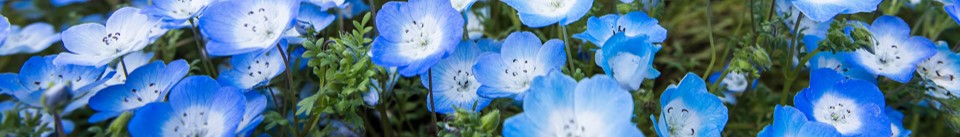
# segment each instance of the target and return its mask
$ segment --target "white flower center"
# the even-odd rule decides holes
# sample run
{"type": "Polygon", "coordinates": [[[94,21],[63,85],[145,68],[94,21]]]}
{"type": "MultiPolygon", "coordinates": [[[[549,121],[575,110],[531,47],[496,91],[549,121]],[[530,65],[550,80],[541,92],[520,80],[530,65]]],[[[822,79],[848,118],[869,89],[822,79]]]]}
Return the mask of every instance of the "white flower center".
{"type": "Polygon", "coordinates": [[[509,60],[506,65],[507,66],[504,70],[505,75],[512,77],[511,81],[507,83],[508,87],[506,87],[508,90],[518,92],[518,93],[527,90],[531,86],[533,79],[537,76],[545,75],[539,64],[535,64],[535,62],[530,59],[520,58],[516,58],[509,60]]]}
{"type": "Polygon", "coordinates": [[[238,28],[251,32],[255,35],[261,36],[256,39],[251,41],[266,41],[272,38],[277,37],[282,34],[282,30],[275,30],[274,26],[276,26],[277,22],[273,22],[270,17],[274,17],[278,15],[275,10],[269,10],[265,8],[255,8],[255,10],[251,10],[246,12],[246,19],[242,21],[248,21],[243,23],[243,28],[238,28]]]}
{"type": "Polygon", "coordinates": [[[120,41],[122,37],[120,32],[114,32],[112,33],[107,33],[107,35],[102,38],[101,41],[103,43],[107,46],[109,47],[113,47],[115,53],[119,53],[123,51],[119,48],[122,46],[120,41]]]}
{"type": "Polygon", "coordinates": [[[533,8],[533,10],[539,14],[546,14],[546,15],[555,17],[559,16],[563,16],[568,12],[571,10],[574,5],[575,0],[531,0],[527,1],[530,2],[533,8]]]}
{"type": "Polygon", "coordinates": [[[862,127],[862,123],[860,120],[860,116],[856,114],[860,107],[856,105],[853,100],[846,98],[840,98],[828,92],[828,93],[823,95],[819,100],[815,101],[814,106],[814,116],[817,121],[829,124],[835,126],[839,132],[846,134],[857,130],[862,127]]]}
{"type": "Polygon", "coordinates": [[[931,81],[937,85],[942,86],[948,89],[960,89],[960,81],[957,80],[957,76],[956,72],[960,71],[958,68],[948,67],[956,64],[949,64],[956,61],[949,58],[946,54],[953,54],[951,53],[938,53],[938,54],[918,64],[918,71],[924,79],[931,81]]]}
{"type": "Polygon", "coordinates": [[[665,106],[663,111],[666,122],[668,126],[667,129],[671,137],[691,137],[696,136],[698,127],[703,126],[697,113],[688,108],[681,98],[677,98],[672,101],[665,106]]]}
{"type": "Polygon", "coordinates": [[[441,24],[433,17],[428,15],[421,19],[412,21],[408,24],[402,26],[404,31],[401,37],[400,54],[401,56],[416,60],[425,58],[434,53],[441,51],[442,41],[444,35],[440,28],[441,24]]]}
{"type": "Polygon", "coordinates": [[[205,0],[176,0],[172,7],[176,8],[171,10],[170,12],[181,18],[188,18],[192,16],[197,12],[205,5],[209,2],[205,0]]]}
{"type": "Polygon", "coordinates": [[[171,114],[172,118],[167,121],[164,125],[164,133],[172,133],[172,135],[163,135],[166,136],[181,136],[185,137],[190,136],[213,136],[216,134],[223,133],[225,129],[222,127],[226,120],[223,118],[224,114],[206,109],[205,107],[195,106],[175,113],[171,114]]]}

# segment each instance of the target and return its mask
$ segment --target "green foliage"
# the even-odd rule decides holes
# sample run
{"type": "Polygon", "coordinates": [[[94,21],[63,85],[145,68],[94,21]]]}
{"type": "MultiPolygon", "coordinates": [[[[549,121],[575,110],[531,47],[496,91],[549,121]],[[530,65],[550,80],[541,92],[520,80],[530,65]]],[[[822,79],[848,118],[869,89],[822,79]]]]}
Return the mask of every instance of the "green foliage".
{"type": "MultiPolygon", "coordinates": [[[[53,131],[53,129],[47,127],[53,127],[45,123],[41,123],[41,114],[36,112],[40,110],[33,111],[33,113],[25,113],[20,111],[23,109],[19,103],[13,107],[15,108],[2,112],[3,121],[0,125],[0,131],[0,135],[9,136],[40,136],[44,132],[53,131]]],[[[32,108],[25,108],[28,109],[34,109],[32,108]]]]}
{"type": "Polygon", "coordinates": [[[466,109],[456,108],[456,112],[449,116],[450,120],[446,122],[441,122],[437,124],[445,129],[440,131],[438,136],[449,137],[490,137],[499,136],[496,134],[501,123],[502,119],[499,110],[494,110],[483,115],[471,111],[466,109]]]}
{"type": "Polygon", "coordinates": [[[872,34],[865,26],[857,24],[850,24],[844,20],[842,21],[837,21],[832,23],[831,27],[828,31],[826,39],[818,43],[820,50],[829,51],[833,53],[842,52],[854,51],[858,49],[863,49],[873,53],[873,46],[876,42],[872,34]],[[849,28],[853,28],[848,35],[844,30],[849,28]]]}

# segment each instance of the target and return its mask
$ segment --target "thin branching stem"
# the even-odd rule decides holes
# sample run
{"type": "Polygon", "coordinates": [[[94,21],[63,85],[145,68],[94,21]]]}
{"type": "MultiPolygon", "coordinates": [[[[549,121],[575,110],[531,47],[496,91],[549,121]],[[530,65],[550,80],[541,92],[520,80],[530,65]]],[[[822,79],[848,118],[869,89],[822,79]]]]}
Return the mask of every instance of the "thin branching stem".
{"type": "MultiPolygon", "coordinates": [[[[707,67],[707,68],[703,74],[703,76],[708,76],[711,71],[712,71],[713,67],[716,62],[717,58],[717,50],[715,45],[713,33],[712,16],[711,0],[706,0],[706,7],[707,5],[706,11],[707,23],[709,34],[708,32],[709,41],[711,49],[711,58],[710,62],[707,67]]],[[[703,78],[707,78],[709,77],[705,77],[703,78]]]]}

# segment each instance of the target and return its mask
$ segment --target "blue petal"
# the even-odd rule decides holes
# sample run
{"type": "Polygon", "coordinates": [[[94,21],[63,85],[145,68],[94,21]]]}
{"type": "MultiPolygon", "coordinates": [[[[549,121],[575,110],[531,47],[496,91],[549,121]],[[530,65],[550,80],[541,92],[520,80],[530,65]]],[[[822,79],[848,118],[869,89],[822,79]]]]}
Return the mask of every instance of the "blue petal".
{"type": "Polygon", "coordinates": [[[21,68],[19,77],[21,85],[23,85],[25,89],[32,90],[39,90],[43,88],[42,86],[50,85],[55,83],[59,83],[54,77],[57,72],[57,68],[52,62],[54,57],[50,56],[43,57],[35,56],[29,59],[24,63],[22,68],[21,68]]]}
{"type": "Polygon", "coordinates": [[[316,31],[320,31],[332,23],[336,18],[336,16],[328,13],[327,14],[326,10],[314,5],[310,4],[301,4],[301,8],[299,9],[299,13],[297,19],[298,23],[302,23],[312,28],[316,31]]]}
{"type": "Polygon", "coordinates": [[[570,10],[566,13],[566,17],[564,19],[560,20],[561,25],[565,26],[573,23],[577,21],[585,15],[591,8],[594,1],[592,0],[576,0],[570,10]]]}
{"type": "MultiPolygon", "coordinates": [[[[230,61],[232,68],[221,72],[221,77],[217,80],[225,86],[231,86],[244,89],[248,89],[264,85],[270,80],[279,75],[286,69],[282,55],[279,50],[267,50],[269,51],[257,52],[252,52],[233,56],[232,60],[230,61]]],[[[287,47],[281,46],[285,49],[287,47]]]]}
{"type": "MultiPolygon", "coordinates": [[[[601,117],[606,121],[629,121],[633,116],[633,99],[629,92],[621,88],[620,87],[615,80],[603,75],[597,75],[590,78],[582,80],[576,86],[574,93],[574,100],[575,110],[582,112],[590,112],[598,114],[597,117],[601,117]]],[[[534,92],[546,92],[541,90],[534,90],[534,92]]],[[[527,100],[528,103],[531,100],[527,100]]]]}
{"type": "Polygon", "coordinates": [[[265,109],[267,104],[267,100],[266,97],[256,92],[245,92],[244,95],[246,99],[246,103],[242,120],[239,125],[237,129],[237,133],[243,133],[252,131],[262,121],[263,117],[261,114],[265,109]]]}
{"type": "Polygon", "coordinates": [[[960,24],[960,5],[950,5],[948,6],[944,6],[944,9],[948,15],[952,18],[953,18],[956,23],[960,24]]]}
{"type": "Polygon", "coordinates": [[[522,92],[523,91],[508,91],[502,90],[507,86],[505,82],[507,82],[513,78],[502,72],[506,66],[500,56],[500,54],[492,53],[481,54],[473,68],[473,72],[477,75],[474,75],[476,79],[482,86],[478,89],[478,93],[481,97],[490,98],[510,97],[522,92]]]}
{"type": "Polygon", "coordinates": [[[515,59],[536,59],[537,54],[531,52],[536,52],[540,51],[541,45],[539,38],[535,35],[533,33],[524,31],[525,32],[514,32],[507,36],[507,38],[503,41],[503,45],[508,45],[501,48],[500,54],[504,61],[515,59]]]}
{"type": "Polygon", "coordinates": [[[563,41],[554,39],[547,41],[541,48],[540,46],[539,52],[535,55],[537,55],[538,62],[546,66],[548,70],[546,71],[555,70],[560,71],[565,64],[567,56],[564,50],[564,45],[563,41]]]}
{"type": "Polygon", "coordinates": [[[909,26],[906,22],[898,17],[885,15],[886,16],[881,16],[874,20],[872,24],[869,28],[873,35],[877,38],[884,38],[888,37],[898,39],[906,38],[909,37],[911,28],[909,26]]]}
{"type": "Polygon", "coordinates": [[[127,126],[129,133],[133,136],[139,137],[141,136],[158,137],[163,136],[165,124],[174,117],[174,111],[172,107],[169,103],[151,103],[138,110],[130,121],[127,126]]]}
{"type": "Polygon", "coordinates": [[[845,79],[843,75],[841,75],[837,72],[831,69],[823,68],[819,68],[821,69],[817,69],[811,70],[810,77],[810,82],[809,86],[812,87],[831,87],[835,84],[845,79]]]}
{"type": "Polygon", "coordinates": [[[573,114],[575,109],[577,109],[575,99],[577,95],[577,83],[575,79],[562,73],[554,70],[545,76],[535,78],[532,84],[530,92],[526,93],[527,94],[523,100],[523,104],[524,114],[531,116],[532,121],[550,121],[549,116],[558,114],[556,113],[567,114],[573,114]]]}
{"type": "Polygon", "coordinates": [[[587,23],[587,28],[585,32],[578,34],[574,34],[573,37],[579,39],[583,40],[588,41],[599,47],[602,47],[606,40],[612,36],[615,31],[613,30],[620,16],[615,14],[609,14],[603,16],[599,18],[593,17],[588,18],[587,23]]]}
{"type": "Polygon", "coordinates": [[[13,73],[4,73],[0,74],[0,95],[7,94],[13,94],[14,92],[18,92],[26,89],[24,89],[19,81],[18,75],[13,73]]]}
{"type": "Polygon", "coordinates": [[[527,113],[522,113],[511,117],[504,121],[503,129],[502,134],[506,137],[531,137],[548,136],[554,134],[543,128],[550,128],[548,127],[553,125],[540,125],[539,121],[535,122],[535,121],[529,118],[534,117],[544,117],[542,116],[531,115],[527,113]]]}
{"type": "Polygon", "coordinates": [[[658,20],[654,18],[650,17],[645,13],[641,11],[637,11],[633,12],[630,12],[623,16],[617,22],[618,25],[623,27],[625,31],[626,36],[632,37],[639,36],[644,36],[648,38],[648,42],[655,43],[662,43],[666,39],[667,35],[667,30],[658,24],[658,20]]]}
{"type": "Polygon", "coordinates": [[[799,128],[797,133],[796,136],[803,137],[839,137],[843,136],[842,134],[838,132],[834,126],[824,123],[810,121],[812,122],[806,122],[803,126],[799,128]]]}
{"type": "Polygon", "coordinates": [[[221,1],[213,3],[204,11],[204,15],[200,17],[200,21],[199,25],[202,32],[206,34],[208,41],[206,50],[210,55],[217,56],[223,56],[240,54],[270,48],[279,42],[282,33],[293,26],[294,19],[297,15],[299,8],[299,0],[283,0],[279,1],[265,0],[248,0],[246,1],[221,1]],[[260,19],[247,17],[248,10],[253,10],[258,7],[275,11],[265,13],[275,13],[275,15],[270,15],[270,22],[264,24],[261,29],[246,29],[245,25],[251,25],[256,26],[256,24],[249,24],[249,20],[260,19]],[[253,30],[261,30],[274,31],[274,34],[265,36],[253,30]]]}
{"type": "Polygon", "coordinates": [[[102,112],[98,112],[93,114],[88,120],[89,123],[98,123],[105,120],[115,117],[116,117],[123,113],[124,112],[113,112],[106,111],[102,112]]]}

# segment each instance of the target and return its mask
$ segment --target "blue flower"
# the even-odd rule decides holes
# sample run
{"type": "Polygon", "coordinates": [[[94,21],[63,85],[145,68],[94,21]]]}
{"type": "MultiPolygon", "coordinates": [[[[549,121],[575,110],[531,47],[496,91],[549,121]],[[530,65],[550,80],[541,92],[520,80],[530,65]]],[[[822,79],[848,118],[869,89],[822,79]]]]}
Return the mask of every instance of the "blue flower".
{"type": "Polygon", "coordinates": [[[264,117],[263,118],[262,112],[266,109],[267,101],[266,97],[255,91],[248,91],[244,93],[246,101],[244,112],[241,120],[236,129],[236,134],[244,136],[249,136],[253,133],[253,129],[257,127],[264,117]]]}
{"type": "Polygon", "coordinates": [[[373,41],[371,50],[373,63],[386,67],[398,67],[400,74],[406,77],[424,73],[441,59],[451,54],[462,38],[464,21],[462,16],[452,8],[447,0],[411,0],[407,2],[388,2],[382,6],[382,10],[378,11],[376,18],[376,25],[380,35],[373,41]]]}
{"type": "Polygon", "coordinates": [[[247,100],[241,90],[231,87],[222,87],[214,80],[207,76],[191,76],[184,79],[171,89],[168,102],[150,103],[137,110],[127,126],[127,128],[132,136],[235,136],[239,124],[243,119],[245,108],[246,108],[247,100]]]}
{"type": "Polygon", "coordinates": [[[125,84],[109,86],[90,98],[89,105],[96,113],[87,120],[90,122],[97,122],[118,116],[124,112],[135,110],[147,104],[155,102],[162,102],[171,89],[179,80],[185,76],[189,70],[189,65],[183,60],[176,60],[166,65],[161,61],[157,61],[142,67],[130,73],[130,78],[125,84]]]}
{"type": "Polygon", "coordinates": [[[286,32],[294,26],[294,19],[298,13],[300,0],[232,0],[216,2],[208,6],[201,17],[199,27],[208,39],[206,49],[209,54],[215,56],[228,56],[269,49],[279,42],[286,32]]]}
{"type": "Polygon", "coordinates": [[[878,5],[883,1],[881,0],[814,0],[791,0],[794,6],[804,14],[808,18],[818,22],[824,22],[830,20],[835,16],[839,14],[851,14],[865,12],[871,12],[876,10],[878,5]]]}
{"type": "Polygon", "coordinates": [[[552,71],[560,71],[566,62],[566,55],[564,51],[563,42],[554,38],[541,45],[540,40],[532,32],[513,32],[504,41],[502,45],[508,45],[501,48],[500,53],[490,53],[481,55],[473,68],[475,73],[476,80],[482,85],[477,92],[481,97],[490,98],[494,98],[511,97],[518,101],[522,101],[525,94],[529,92],[535,78],[546,75],[552,71]]]}
{"type": "Polygon", "coordinates": [[[346,1],[344,0],[304,0],[304,2],[311,3],[311,4],[319,6],[325,9],[328,8],[338,8],[344,6],[345,6],[346,1]]]}
{"type": "Polygon", "coordinates": [[[910,37],[910,27],[901,19],[894,16],[881,16],[875,20],[869,28],[873,35],[876,44],[873,47],[874,54],[864,49],[859,49],[851,53],[847,54],[847,58],[864,68],[868,72],[878,75],[884,76],[900,83],[906,83],[914,76],[914,72],[918,63],[936,54],[936,50],[933,42],[926,38],[919,36],[910,37]]]}
{"type": "MultiPolygon", "coordinates": [[[[778,16],[786,17],[786,20],[782,21],[785,23],[791,34],[794,32],[794,28],[801,13],[794,5],[790,3],[790,0],[777,0],[776,3],[776,10],[778,16]]],[[[803,19],[805,20],[800,20],[800,29],[804,31],[800,32],[804,35],[804,40],[807,37],[811,37],[826,38],[826,34],[831,25],[830,21],[816,21],[808,19],[803,19]]],[[[810,45],[816,45],[816,43],[811,43],[810,45]]],[[[807,14],[803,16],[808,16],[807,14]]],[[[807,42],[806,40],[802,42],[807,42]]]]}
{"type": "Polygon", "coordinates": [[[488,19],[489,21],[490,12],[490,8],[488,7],[482,7],[484,8],[479,8],[473,11],[469,11],[469,10],[465,12],[466,16],[467,23],[466,24],[466,28],[467,34],[469,39],[474,40],[479,39],[483,36],[484,26],[482,23],[487,21],[488,19]]]}
{"type": "Polygon", "coordinates": [[[60,7],[65,6],[70,4],[79,3],[84,3],[90,1],[88,0],[50,0],[51,4],[56,7],[60,7]]]}
{"type": "MultiPolygon", "coordinates": [[[[266,85],[270,80],[284,72],[286,68],[283,61],[283,57],[279,50],[265,50],[267,51],[245,53],[243,54],[235,55],[231,58],[230,63],[231,67],[227,70],[222,71],[218,80],[222,85],[235,87],[243,89],[249,89],[260,86],[266,85]]],[[[286,51],[286,42],[279,43],[284,47],[284,51],[286,51]]]]}
{"type": "MultiPolygon", "coordinates": [[[[6,38],[8,34],[11,30],[11,25],[9,22],[8,18],[7,18],[4,16],[0,15],[0,43],[1,45],[6,38]]],[[[1,4],[0,6],[2,6],[1,4]]]]}
{"type": "Polygon", "coordinates": [[[814,121],[809,121],[805,115],[799,110],[793,107],[776,105],[773,123],[766,126],[758,133],[758,137],[778,137],[787,136],[794,137],[792,136],[801,137],[839,137],[842,135],[833,126],[828,124],[814,121]]]}
{"type": "Polygon", "coordinates": [[[370,9],[369,5],[365,4],[365,0],[347,0],[347,1],[345,5],[342,9],[348,9],[340,11],[341,15],[347,18],[352,18],[352,17],[365,12],[370,9]]]}
{"type": "Polygon", "coordinates": [[[652,121],[656,121],[655,130],[659,136],[665,137],[674,136],[719,136],[728,119],[728,110],[715,95],[708,92],[706,85],[700,77],[692,73],[688,73],[681,81],[678,85],[672,85],[667,88],[661,96],[660,104],[662,105],[659,121],[655,119],[653,115],[649,116],[652,121]]]}
{"type": "Polygon", "coordinates": [[[70,91],[70,95],[79,96],[86,93],[96,86],[106,81],[105,79],[99,79],[101,75],[104,71],[106,67],[97,67],[73,65],[64,65],[58,66],[53,63],[55,56],[34,56],[27,60],[21,68],[19,75],[9,73],[0,75],[4,80],[0,82],[0,89],[15,96],[20,102],[35,107],[42,107],[40,100],[44,91],[52,87],[63,86],[69,83],[70,91]]]}
{"type": "Polygon", "coordinates": [[[12,26],[7,34],[6,38],[0,37],[0,43],[3,43],[0,47],[0,56],[22,53],[26,53],[30,54],[39,52],[50,46],[55,42],[60,41],[60,33],[54,30],[53,26],[46,23],[34,23],[22,28],[16,26],[12,26]]]}
{"type": "Polygon", "coordinates": [[[868,72],[860,66],[851,62],[849,58],[841,55],[845,53],[839,53],[835,54],[830,52],[821,52],[813,56],[809,61],[811,69],[825,68],[830,69],[842,74],[847,79],[852,79],[863,80],[868,81],[872,83],[876,83],[876,78],[877,76],[868,72]]]}
{"type": "Polygon", "coordinates": [[[647,37],[647,41],[644,43],[661,43],[667,38],[667,30],[658,24],[658,20],[650,17],[645,13],[641,11],[636,11],[622,15],[610,14],[599,17],[589,17],[587,23],[587,30],[582,33],[573,35],[573,38],[575,38],[591,42],[599,47],[605,46],[607,40],[614,36],[616,34],[623,34],[627,37],[647,37]]]}
{"type": "MultiPolygon", "coordinates": [[[[733,71],[727,74],[723,79],[722,83],[719,83],[723,86],[726,87],[724,92],[728,92],[741,93],[746,91],[748,84],[745,73],[733,71]]],[[[713,83],[717,81],[722,74],[721,70],[713,73],[708,77],[708,82],[713,83]]],[[[753,79],[755,80],[751,82],[754,85],[750,88],[756,88],[757,84],[757,79],[753,79]]]]}
{"type": "Polygon", "coordinates": [[[151,52],[134,52],[124,56],[123,62],[118,62],[115,68],[107,68],[99,78],[105,81],[101,83],[99,83],[92,88],[86,93],[78,96],[74,96],[75,99],[63,110],[68,112],[88,105],[88,101],[101,90],[113,85],[124,84],[127,78],[126,77],[125,72],[132,72],[139,67],[144,65],[148,63],[152,58],[154,54],[151,52]],[[124,71],[124,65],[128,71],[124,71]]]}
{"type": "MultiPolygon", "coordinates": [[[[482,52],[475,43],[467,41],[463,41],[459,45],[451,57],[442,60],[432,67],[434,74],[432,75],[434,96],[433,99],[427,99],[428,104],[435,102],[436,111],[430,106],[427,107],[429,111],[444,114],[449,114],[455,112],[455,108],[460,108],[479,112],[491,102],[491,99],[479,97],[477,91],[481,85],[475,78],[476,74],[473,68],[482,52]]],[[[421,75],[420,79],[424,87],[429,87],[430,76],[426,75],[421,75]]]]}
{"type": "Polygon", "coordinates": [[[300,32],[306,32],[307,28],[311,28],[315,31],[321,31],[333,22],[337,17],[332,14],[326,12],[328,8],[324,8],[311,4],[301,4],[298,12],[298,16],[296,18],[296,25],[300,32]]]}
{"type": "Polygon", "coordinates": [[[928,81],[937,86],[937,88],[941,88],[947,91],[947,95],[954,96],[960,95],[960,55],[952,51],[945,42],[942,42],[937,45],[937,53],[933,56],[921,62],[917,65],[919,74],[924,81],[928,81]]]}
{"type": "MultiPolygon", "coordinates": [[[[960,5],[954,4],[950,3],[952,4],[944,4],[944,9],[946,13],[948,13],[949,16],[954,19],[954,21],[960,24],[960,5]]],[[[945,0],[953,2],[955,0],[945,0]]]]}
{"type": "Polygon", "coordinates": [[[206,7],[217,0],[152,0],[152,5],[143,9],[145,13],[157,16],[163,17],[163,21],[167,24],[174,26],[187,23],[187,21],[204,13],[202,13],[206,7]]]}
{"type": "Polygon", "coordinates": [[[888,106],[883,111],[883,112],[890,121],[891,122],[892,136],[893,137],[909,137],[912,132],[912,131],[905,129],[902,123],[904,116],[903,114],[895,109],[888,106]]]}
{"type": "Polygon", "coordinates": [[[111,61],[128,53],[141,50],[149,44],[149,36],[151,28],[159,22],[158,18],[153,18],[146,14],[142,14],[140,9],[125,7],[114,12],[107,21],[106,26],[96,23],[87,23],[74,26],[64,31],[62,35],[64,46],[69,52],[62,52],[54,61],[55,64],[73,64],[87,66],[103,66],[111,61]]]}
{"type": "Polygon", "coordinates": [[[578,83],[571,77],[557,71],[553,71],[549,75],[536,78],[533,87],[537,92],[530,93],[523,103],[523,112],[505,120],[502,134],[506,137],[520,136],[524,137],[543,136],[625,136],[645,136],[631,121],[633,114],[633,99],[629,92],[619,87],[615,81],[607,76],[599,75],[582,80],[578,83]]]}
{"type": "Polygon", "coordinates": [[[532,28],[538,28],[547,26],[553,24],[558,23],[562,26],[568,25],[578,20],[586,14],[592,6],[594,0],[503,0],[503,2],[517,10],[521,22],[525,25],[532,28]]]}
{"type": "Polygon", "coordinates": [[[660,72],[653,67],[653,63],[656,52],[662,47],[653,45],[648,42],[647,37],[628,37],[623,34],[617,34],[607,41],[597,55],[603,58],[598,57],[597,65],[601,67],[605,73],[611,76],[618,81],[621,87],[628,90],[637,90],[643,82],[644,79],[653,79],[659,76],[660,72]]]}
{"type": "Polygon", "coordinates": [[[890,121],[884,115],[882,109],[885,104],[883,94],[876,85],[866,81],[860,80],[844,80],[843,76],[836,72],[828,69],[818,69],[811,72],[811,77],[816,77],[816,79],[812,79],[809,87],[802,90],[794,97],[794,105],[806,115],[807,119],[832,125],[844,136],[890,136],[892,132],[890,128],[890,121]]]}
{"type": "Polygon", "coordinates": [[[462,12],[470,8],[477,0],[450,0],[451,6],[458,11],[462,12]]]}

